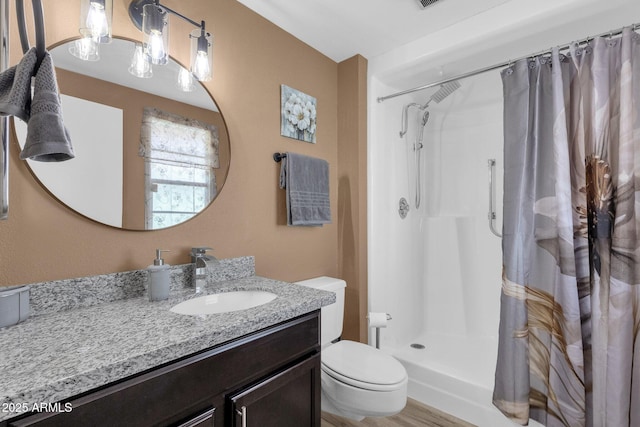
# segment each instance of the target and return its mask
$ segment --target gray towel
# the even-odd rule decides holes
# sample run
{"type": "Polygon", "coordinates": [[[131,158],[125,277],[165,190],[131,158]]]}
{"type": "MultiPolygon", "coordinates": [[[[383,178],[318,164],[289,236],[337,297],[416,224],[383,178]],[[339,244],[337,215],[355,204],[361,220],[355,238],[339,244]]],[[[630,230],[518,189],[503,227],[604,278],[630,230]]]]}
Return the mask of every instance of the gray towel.
{"type": "Polygon", "coordinates": [[[31,107],[31,116],[27,125],[27,135],[24,148],[20,154],[21,159],[29,159],[46,162],[54,162],[68,160],[75,157],[68,132],[64,125],[56,77],[52,59],[49,53],[45,52],[44,57],[36,73],[34,81],[33,99],[31,107]]]}
{"type": "Polygon", "coordinates": [[[324,160],[288,152],[286,157],[282,159],[280,178],[280,188],[286,188],[287,221],[287,225],[320,226],[331,222],[331,216],[329,194],[329,164],[324,160]]]}
{"type": "Polygon", "coordinates": [[[28,121],[30,116],[31,96],[31,79],[34,73],[37,60],[36,49],[32,47],[23,57],[18,64],[0,73],[0,115],[5,116],[15,116],[26,122],[28,121]]]}

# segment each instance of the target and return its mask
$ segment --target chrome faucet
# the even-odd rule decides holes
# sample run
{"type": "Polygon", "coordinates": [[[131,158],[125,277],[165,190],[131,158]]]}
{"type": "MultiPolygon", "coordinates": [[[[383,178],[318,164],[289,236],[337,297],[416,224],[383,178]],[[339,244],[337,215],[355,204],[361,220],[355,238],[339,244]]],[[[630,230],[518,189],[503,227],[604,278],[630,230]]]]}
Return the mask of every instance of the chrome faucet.
{"type": "Polygon", "coordinates": [[[196,293],[200,293],[206,284],[207,272],[207,263],[216,260],[216,258],[205,253],[213,248],[208,247],[194,247],[191,251],[191,261],[194,265],[193,282],[196,293]]]}

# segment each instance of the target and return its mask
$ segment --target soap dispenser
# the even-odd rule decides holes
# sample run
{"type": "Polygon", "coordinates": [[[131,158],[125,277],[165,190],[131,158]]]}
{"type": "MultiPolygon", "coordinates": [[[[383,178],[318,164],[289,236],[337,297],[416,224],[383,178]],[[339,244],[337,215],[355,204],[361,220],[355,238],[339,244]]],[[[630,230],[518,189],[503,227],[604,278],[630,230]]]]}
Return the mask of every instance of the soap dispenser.
{"type": "Polygon", "coordinates": [[[161,256],[162,252],[169,252],[166,250],[156,249],[156,257],[152,265],[148,266],[149,276],[148,287],[149,297],[150,301],[155,301],[166,300],[169,295],[169,265],[165,264],[161,256]]]}

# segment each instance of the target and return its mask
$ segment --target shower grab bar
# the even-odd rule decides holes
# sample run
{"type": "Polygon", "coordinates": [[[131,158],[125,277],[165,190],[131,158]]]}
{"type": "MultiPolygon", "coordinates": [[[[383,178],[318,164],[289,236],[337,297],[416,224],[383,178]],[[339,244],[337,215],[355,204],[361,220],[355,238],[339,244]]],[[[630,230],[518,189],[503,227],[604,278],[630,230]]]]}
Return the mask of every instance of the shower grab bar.
{"type": "Polygon", "coordinates": [[[501,238],[502,236],[495,228],[494,223],[496,219],[496,213],[494,205],[494,179],[496,160],[494,159],[488,159],[488,167],[489,171],[488,175],[489,197],[489,209],[488,213],[489,227],[491,232],[498,237],[501,238]]]}

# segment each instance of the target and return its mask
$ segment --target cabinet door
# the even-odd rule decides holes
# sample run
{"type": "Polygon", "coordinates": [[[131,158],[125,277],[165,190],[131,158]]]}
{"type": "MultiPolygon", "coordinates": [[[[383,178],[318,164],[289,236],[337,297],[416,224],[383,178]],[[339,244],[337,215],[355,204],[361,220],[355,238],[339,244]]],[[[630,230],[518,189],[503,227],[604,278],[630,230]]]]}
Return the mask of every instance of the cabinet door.
{"type": "Polygon", "coordinates": [[[312,357],[246,388],[228,398],[228,404],[232,427],[320,427],[320,353],[312,357]]]}

